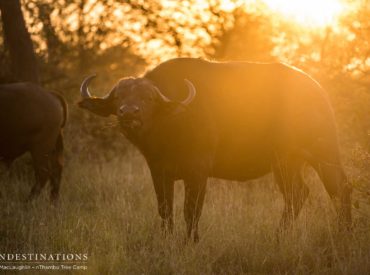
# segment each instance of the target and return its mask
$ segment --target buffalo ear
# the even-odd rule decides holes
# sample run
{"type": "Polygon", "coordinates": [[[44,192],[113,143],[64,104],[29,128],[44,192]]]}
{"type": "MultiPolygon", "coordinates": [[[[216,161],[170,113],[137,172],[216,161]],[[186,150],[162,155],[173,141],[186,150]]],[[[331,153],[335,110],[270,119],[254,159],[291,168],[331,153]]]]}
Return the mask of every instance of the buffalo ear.
{"type": "Polygon", "coordinates": [[[106,117],[110,115],[115,113],[114,107],[112,103],[108,100],[103,98],[86,98],[81,101],[77,103],[80,108],[86,109],[100,116],[106,117]]]}

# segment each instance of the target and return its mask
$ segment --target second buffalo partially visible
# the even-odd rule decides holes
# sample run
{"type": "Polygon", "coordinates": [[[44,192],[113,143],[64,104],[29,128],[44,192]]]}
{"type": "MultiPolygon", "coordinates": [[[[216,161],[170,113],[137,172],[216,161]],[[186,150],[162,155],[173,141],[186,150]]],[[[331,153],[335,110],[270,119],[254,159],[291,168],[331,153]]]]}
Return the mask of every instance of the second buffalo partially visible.
{"type": "Polygon", "coordinates": [[[65,100],[59,94],[46,90],[35,84],[27,83],[18,83],[14,84],[0,85],[0,161],[5,162],[8,166],[18,157],[27,152],[31,152],[36,178],[36,182],[32,188],[30,195],[30,199],[38,195],[48,180],[50,180],[51,186],[51,198],[54,202],[58,197],[63,166],[63,139],[62,132],[66,122],[67,114],[67,106],[65,100]]]}

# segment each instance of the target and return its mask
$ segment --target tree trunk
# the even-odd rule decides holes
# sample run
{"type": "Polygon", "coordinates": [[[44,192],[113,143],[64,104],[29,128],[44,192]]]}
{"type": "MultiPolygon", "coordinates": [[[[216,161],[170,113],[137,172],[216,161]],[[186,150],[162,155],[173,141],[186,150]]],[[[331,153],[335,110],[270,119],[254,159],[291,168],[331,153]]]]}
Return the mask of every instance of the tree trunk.
{"type": "Polygon", "coordinates": [[[48,61],[50,62],[54,61],[58,58],[60,58],[60,49],[62,44],[57,35],[54,28],[53,28],[51,20],[51,13],[53,10],[51,4],[43,3],[44,2],[38,3],[36,1],[36,5],[38,8],[39,14],[39,18],[43,25],[43,34],[44,34],[47,46],[48,54],[48,61]]]}
{"type": "Polygon", "coordinates": [[[79,26],[77,31],[78,33],[78,50],[79,56],[78,54],[79,60],[79,71],[82,72],[87,69],[86,68],[86,64],[87,58],[85,48],[85,34],[83,29],[84,23],[84,9],[86,2],[86,0],[81,0],[78,5],[78,22],[79,26]]]}
{"type": "Polygon", "coordinates": [[[11,61],[12,72],[18,81],[29,81],[37,83],[39,82],[39,76],[36,57],[34,51],[31,39],[26,27],[19,0],[0,0],[0,7],[3,26],[3,29],[6,46],[8,47],[11,61]]]}

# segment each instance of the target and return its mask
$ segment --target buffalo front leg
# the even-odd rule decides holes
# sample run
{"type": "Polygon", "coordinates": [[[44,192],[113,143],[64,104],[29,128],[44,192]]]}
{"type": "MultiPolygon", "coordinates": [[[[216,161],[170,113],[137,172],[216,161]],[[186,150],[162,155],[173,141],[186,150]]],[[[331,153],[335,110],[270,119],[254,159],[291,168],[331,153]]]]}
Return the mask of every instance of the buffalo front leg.
{"type": "Polygon", "coordinates": [[[203,207],[206,189],[207,177],[199,176],[196,177],[185,179],[185,190],[184,211],[184,215],[186,224],[187,232],[187,238],[190,239],[193,237],[194,242],[199,242],[198,224],[201,213],[203,207]]]}
{"type": "Polygon", "coordinates": [[[288,228],[292,227],[294,221],[298,216],[303,205],[309,194],[309,190],[307,186],[306,186],[302,177],[302,161],[295,159],[289,159],[287,160],[281,160],[273,166],[274,177],[277,184],[284,197],[285,204],[282,217],[280,223],[280,230],[288,229],[288,228]]]}
{"type": "Polygon", "coordinates": [[[158,205],[158,211],[163,223],[161,225],[165,233],[172,233],[173,229],[173,208],[174,186],[174,180],[169,177],[165,171],[158,170],[152,171],[152,177],[157,199],[158,205]]]}

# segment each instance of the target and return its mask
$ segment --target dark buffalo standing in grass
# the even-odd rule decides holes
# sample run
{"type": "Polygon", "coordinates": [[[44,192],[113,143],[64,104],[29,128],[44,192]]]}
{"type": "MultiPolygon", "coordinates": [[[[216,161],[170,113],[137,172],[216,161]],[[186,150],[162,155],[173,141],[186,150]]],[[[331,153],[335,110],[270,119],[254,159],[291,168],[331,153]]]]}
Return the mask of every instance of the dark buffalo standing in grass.
{"type": "Polygon", "coordinates": [[[56,200],[58,196],[63,166],[63,143],[62,130],[66,123],[67,107],[65,100],[56,93],[48,91],[35,84],[27,83],[17,83],[13,84],[0,85],[0,160],[9,165],[18,157],[26,152],[30,152],[32,157],[36,176],[36,181],[30,193],[30,199],[38,195],[48,180],[50,180],[51,188],[51,199],[56,200]]]}
{"type": "Polygon", "coordinates": [[[243,181],[258,178],[272,171],[285,200],[285,206],[282,219],[282,226],[288,226],[299,213],[308,194],[308,189],[302,177],[302,169],[305,163],[309,164],[317,171],[329,194],[336,204],[340,219],[349,224],[351,220],[350,201],[351,188],[348,182],[340,160],[335,122],[332,109],[326,94],[318,83],[302,71],[280,63],[267,64],[240,62],[228,62],[220,63],[188,58],[168,60],[139,78],[124,78],[117,83],[105,98],[92,97],[88,89],[88,84],[93,76],[86,78],[81,87],[82,99],[79,106],[101,116],[115,115],[120,123],[123,133],[143,154],[150,168],[158,202],[159,213],[165,226],[171,230],[173,226],[173,204],[174,180],[183,179],[185,184],[185,196],[184,211],[188,236],[198,240],[198,221],[201,214],[206,188],[207,178],[212,177],[231,180],[243,181]]]}

